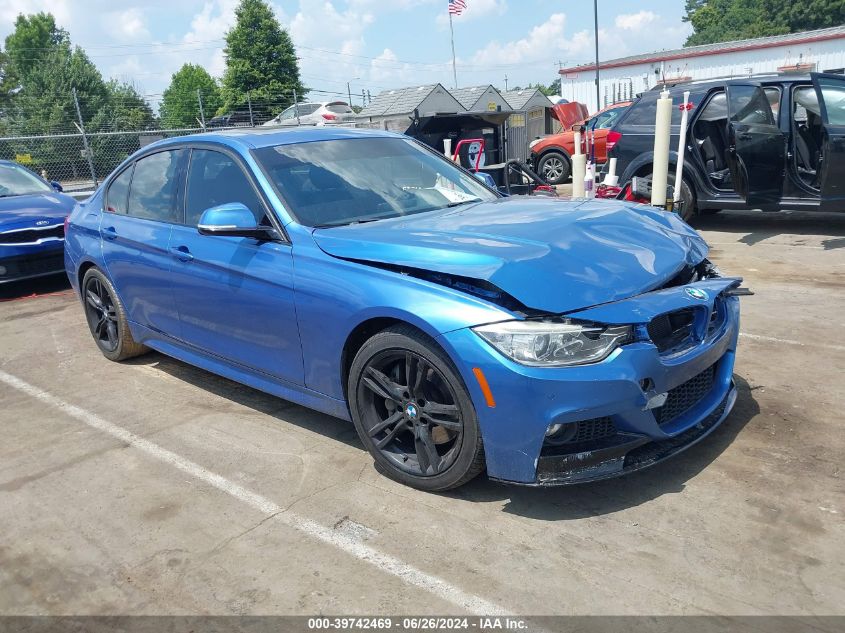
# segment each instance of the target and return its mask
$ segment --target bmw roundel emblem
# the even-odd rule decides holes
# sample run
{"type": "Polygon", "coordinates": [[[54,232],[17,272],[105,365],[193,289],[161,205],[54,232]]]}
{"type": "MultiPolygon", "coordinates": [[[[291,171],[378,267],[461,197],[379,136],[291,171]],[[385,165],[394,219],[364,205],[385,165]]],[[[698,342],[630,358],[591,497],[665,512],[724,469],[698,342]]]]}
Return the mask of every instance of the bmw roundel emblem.
{"type": "Polygon", "coordinates": [[[417,417],[418,413],[417,407],[413,404],[408,404],[405,409],[405,412],[408,417],[413,419],[417,417]]]}
{"type": "Polygon", "coordinates": [[[690,297],[697,300],[705,301],[709,298],[706,292],[698,288],[691,287],[687,287],[685,290],[686,294],[690,297]]]}

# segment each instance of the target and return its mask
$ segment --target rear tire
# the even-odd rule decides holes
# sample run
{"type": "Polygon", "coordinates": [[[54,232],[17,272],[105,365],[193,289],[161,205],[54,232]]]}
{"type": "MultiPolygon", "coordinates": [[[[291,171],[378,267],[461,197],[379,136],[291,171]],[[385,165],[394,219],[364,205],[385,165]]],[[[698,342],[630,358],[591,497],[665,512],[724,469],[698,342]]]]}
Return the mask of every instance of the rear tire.
{"type": "Polygon", "coordinates": [[[548,152],[541,157],[538,163],[537,168],[538,173],[548,182],[553,185],[560,185],[567,181],[570,177],[571,167],[569,159],[563,154],[559,152],[548,152]]]}
{"type": "Polygon", "coordinates": [[[482,440],[473,404],[466,388],[454,364],[433,340],[412,327],[401,325],[386,329],[366,341],[353,360],[348,379],[347,389],[350,412],[361,441],[373,457],[377,471],[403,484],[426,491],[442,491],[458,487],[468,482],[484,470],[485,462],[482,440]]]}
{"type": "Polygon", "coordinates": [[[110,280],[97,268],[90,268],[84,275],[80,289],[86,317],[92,337],[104,356],[113,361],[120,361],[146,353],[150,349],[136,342],[132,336],[124,308],[110,280]]]}
{"type": "MultiPolygon", "coordinates": [[[[684,177],[682,180],[681,191],[682,212],[675,211],[684,221],[688,222],[696,215],[696,198],[694,190],[688,178],[684,177]]],[[[670,170],[667,180],[669,185],[674,185],[675,179],[674,171],[670,170]]],[[[652,179],[654,174],[649,173],[647,178],[652,179]]]]}

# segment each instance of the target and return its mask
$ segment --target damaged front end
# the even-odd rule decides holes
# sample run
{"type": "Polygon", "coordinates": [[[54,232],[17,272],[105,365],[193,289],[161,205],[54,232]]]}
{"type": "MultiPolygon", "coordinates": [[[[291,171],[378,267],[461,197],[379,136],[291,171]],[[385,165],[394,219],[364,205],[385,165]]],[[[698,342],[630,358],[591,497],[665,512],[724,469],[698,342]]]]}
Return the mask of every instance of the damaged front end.
{"type": "MultiPolygon", "coordinates": [[[[571,484],[616,476],[645,468],[685,450],[712,432],[729,415],[737,395],[732,378],[739,325],[738,294],[745,294],[740,278],[723,278],[707,259],[684,269],[656,290],[556,317],[572,323],[593,324],[596,332],[630,331],[630,335],[620,339],[602,357],[583,363],[528,366],[515,356],[508,357],[476,333],[475,338],[488,345],[470,361],[484,372],[496,398],[496,408],[479,411],[491,478],[536,486],[571,484]],[[514,456],[513,445],[520,446],[520,455],[514,456]]],[[[467,358],[470,340],[465,332],[446,334],[445,339],[467,358]]]]}

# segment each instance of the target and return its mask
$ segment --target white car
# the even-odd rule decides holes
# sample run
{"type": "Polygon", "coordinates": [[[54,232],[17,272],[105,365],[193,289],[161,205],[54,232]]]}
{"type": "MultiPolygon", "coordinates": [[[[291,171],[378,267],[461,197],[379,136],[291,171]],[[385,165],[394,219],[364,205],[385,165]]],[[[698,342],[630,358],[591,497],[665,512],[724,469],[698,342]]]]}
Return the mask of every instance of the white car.
{"type": "Polygon", "coordinates": [[[301,103],[291,106],[272,119],[262,125],[267,126],[292,126],[301,125],[318,126],[341,123],[354,118],[354,111],[346,102],[338,101],[331,102],[309,103],[301,103]]]}

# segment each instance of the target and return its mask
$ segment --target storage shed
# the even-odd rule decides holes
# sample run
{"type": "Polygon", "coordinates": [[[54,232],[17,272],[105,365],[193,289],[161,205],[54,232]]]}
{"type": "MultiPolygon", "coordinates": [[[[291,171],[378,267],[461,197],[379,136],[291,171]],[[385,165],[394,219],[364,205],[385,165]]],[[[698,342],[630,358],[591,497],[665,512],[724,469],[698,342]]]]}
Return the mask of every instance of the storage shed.
{"type": "Polygon", "coordinates": [[[369,104],[364,108],[356,119],[359,124],[402,132],[409,127],[409,118],[417,110],[420,116],[429,116],[440,113],[455,113],[467,111],[459,101],[440,84],[432,84],[384,91],[375,96],[369,104]]]}
{"type": "Polygon", "coordinates": [[[456,89],[449,91],[461,104],[466,110],[475,112],[482,111],[496,111],[500,109],[505,112],[512,109],[510,105],[499,91],[493,86],[489,84],[487,85],[475,86],[456,89]]]}
{"type": "Polygon", "coordinates": [[[507,157],[526,161],[528,157],[528,145],[531,140],[552,132],[552,123],[553,119],[550,113],[552,102],[537,87],[521,90],[514,90],[501,93],[513,111],[506,124],[506,135],[507,157]]]}

